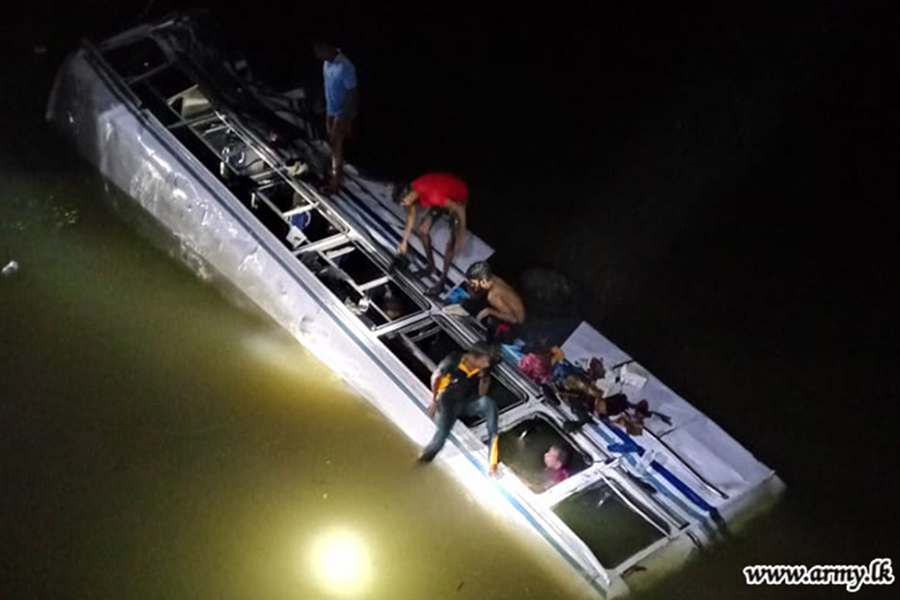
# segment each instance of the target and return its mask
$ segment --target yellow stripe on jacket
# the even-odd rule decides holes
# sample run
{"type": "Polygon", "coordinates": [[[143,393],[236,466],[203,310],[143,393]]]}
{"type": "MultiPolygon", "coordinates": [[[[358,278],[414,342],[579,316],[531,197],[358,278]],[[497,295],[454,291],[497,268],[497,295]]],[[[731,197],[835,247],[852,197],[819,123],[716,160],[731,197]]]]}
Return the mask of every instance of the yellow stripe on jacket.
{"type": "MultiPolygon", "coordinates": [[[[444,392],[449,385],[452,377],[452,373],[447,373],[439,378],[437,381],[436,390],[438,395],[444,392]]],[[[482,370],[478,368],[471,369],[466,366],[465,362],[461,360],[457,366],[457,368],[465,374],[469,379],[479,373],[482,370]]]]}

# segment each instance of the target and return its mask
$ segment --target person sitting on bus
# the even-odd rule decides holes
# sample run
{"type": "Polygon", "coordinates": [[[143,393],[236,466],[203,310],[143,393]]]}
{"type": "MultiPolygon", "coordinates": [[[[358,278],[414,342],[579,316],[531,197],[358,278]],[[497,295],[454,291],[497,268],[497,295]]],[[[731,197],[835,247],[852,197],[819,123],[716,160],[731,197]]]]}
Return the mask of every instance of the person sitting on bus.
{"type": "Polygon", "coordinates": [[[485,292],[487,306],[478,312],[476,318],[480,321],[484,321],[488,329],[488,340],[507,340],[514,339],[521,331],[526,319],[526,312],[522,299],[515,289],[502,279],[493,274],[492,270],[488,263],[484,261],[474,262],[467,270],[466,275],[469,289],[475,292],[485,292]]]}

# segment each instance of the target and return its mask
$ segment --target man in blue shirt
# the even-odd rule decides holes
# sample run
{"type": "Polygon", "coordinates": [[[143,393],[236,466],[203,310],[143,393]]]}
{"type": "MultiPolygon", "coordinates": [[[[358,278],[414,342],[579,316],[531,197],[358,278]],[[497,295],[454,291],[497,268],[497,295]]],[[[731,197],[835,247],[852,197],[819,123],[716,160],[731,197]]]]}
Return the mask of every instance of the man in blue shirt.
{"type": "Polygon", "coordinates": [[[352,133],[352,126],[358,107],[358,97],[356,75],[354,64],[332,43],[327,41],[322,41],[314,43],[314,51],[317,58],[323,61],[324,86],[326,105],[326,128],[332,155],[332,164],[331,177],[326,191],[333,194],[340,186],[343,173],[343,158],[344,142],[352,133]]]}

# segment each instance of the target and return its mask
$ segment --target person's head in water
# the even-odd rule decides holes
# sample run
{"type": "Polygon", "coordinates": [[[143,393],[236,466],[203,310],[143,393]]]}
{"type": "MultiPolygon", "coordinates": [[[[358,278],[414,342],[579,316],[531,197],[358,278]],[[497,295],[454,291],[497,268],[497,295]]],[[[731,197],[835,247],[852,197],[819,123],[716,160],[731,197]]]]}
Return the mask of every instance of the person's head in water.
{"type": "Polygon", "coordinates": [[[569,452],[566,448],[556,445],[552,445],[544,455],[543,458],[545,466],[550,470],[557,471],[565,469],[569,459],[569,452]]]}
{"type": "Polygon", "coordinates": [[[414,204],[419,199],[418,194],[410,183],[402,182],[394,186],[393,197],[394,201],[402,206],[407,208],[414,204]]]}
{"type": "Polygon", "coordinates": [[[494,347],[484,342],[476,342],[466,354],[466,361],[470,367],[481,369],[488,369],[496,357],[496,351],[494,347]]]}
{"type": "Polygon", "coordinates": [[[469,266],[466,272],[466,277],[469,288],[474,291],[483,290],[489,290],[493,283],[493,274],[491,269],[486,261],[478,261],[469,266]]]}
{"type": "Polygon", "coordinates": [[[317,59],[323,61],[332,62],[337,57],[338,51],[337,45],[327,37],[313,42],[313,50],[317,59]]]}

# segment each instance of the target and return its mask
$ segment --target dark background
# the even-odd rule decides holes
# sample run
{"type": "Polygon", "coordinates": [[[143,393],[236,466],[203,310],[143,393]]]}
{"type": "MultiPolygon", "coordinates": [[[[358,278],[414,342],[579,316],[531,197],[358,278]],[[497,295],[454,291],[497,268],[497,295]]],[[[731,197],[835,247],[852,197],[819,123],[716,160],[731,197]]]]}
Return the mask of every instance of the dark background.
{"type": "MultiPolygon", "coordinates": [[[[494,266],[511,281],[530,266],[550,267],[570,277],[578,287],[580,313],[779,472],[789,489],[778,510],[718,552],[674,578],[659,594],[686,593],[699,597],[844,597],[843,589],[753,588],[743,585],[739,567],[751,563],[858,564],[879,557],[898,558],[896,407],[899,389],[896,309],[899,301],[896,205],[900,193],[900,21],[892,2],[690,3],[607,2],[578,5],[522,3],[497,12],[479,3],[423,3],[414,9],[348,2],[279,4],[260,0],[215,10],[230,40],[247,52],[257,74],[283,89],[320,78],[307,42],[323,31],[335,35],[358,69],[361,93],[359,137],[348,158],[376,176],[406,179],[432,169],[455,171],[471,184],[471,228],[499,250],[494,266]]],[[[14,4],[0,25],[7,49],[1,102],[7,117],[39,120],[55,68],[81,37],[99,38],[191,2],[50,2],[14,4]]],[[[889,595],[886,590],[863,589],[860,596],[889,595]]]]}

